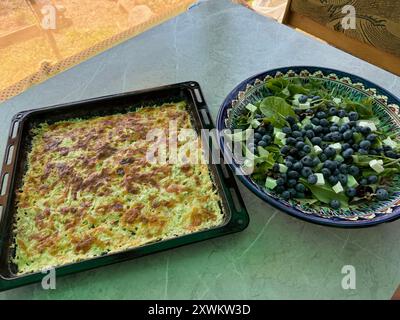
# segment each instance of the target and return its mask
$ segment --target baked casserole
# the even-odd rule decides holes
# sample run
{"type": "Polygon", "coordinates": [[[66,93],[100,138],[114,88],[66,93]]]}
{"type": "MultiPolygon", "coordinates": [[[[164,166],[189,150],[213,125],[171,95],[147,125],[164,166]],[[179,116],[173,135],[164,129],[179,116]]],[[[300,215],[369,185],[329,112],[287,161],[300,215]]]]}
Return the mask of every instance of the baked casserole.
{"type": "MultiPolygon", "coordinates": [[[[223,223],[224,217],[220,204],[221,200],[213,184],[207,164],[202,163],[190,164],[178,161],[174,163],[149,162],[146,158],[150,143],[146,137],[149,130],[162,128],[171,137],[170,120],[174,121],[178,130],[193,128],[184,102],[152,107],[144,107],[128,113],[64,121],[51,124],[44,123],[33,129],[32,147],[28,157],[28,167],[17,195],[17,211],[14,231],[15,235],[15,256],[12,261],[17,265],[19,274],[29,273],[138,247],[152,242],[164,240],[218,226],[223,223]]],[[[184,148],[184,142],[178,139],[177,148],[184,148]]]]}

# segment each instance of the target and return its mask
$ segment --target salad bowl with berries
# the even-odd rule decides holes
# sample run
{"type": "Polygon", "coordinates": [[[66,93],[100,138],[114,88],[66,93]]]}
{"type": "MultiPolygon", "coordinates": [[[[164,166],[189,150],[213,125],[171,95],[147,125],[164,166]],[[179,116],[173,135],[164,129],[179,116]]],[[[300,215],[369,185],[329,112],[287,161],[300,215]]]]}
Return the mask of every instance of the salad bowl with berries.
{"type": "Polygon", "coordinates": [[[314,67],[289,67],[268,71],[247,79],[236,87],[228,96],[221,107],[217,122],[220,145],[224,153],[231,152],[227,146],[227,140],[241,144],[243,152],[239,159],[233,155],[234,162],[229,165],[237,172],[242,172],[237,176],[250,190],[270,204],[289,214],[309,221],[333,226],[354,227],[369,226],[397,219],[400,215],[400,135],[399,100],[381,87],[359,77],[336,70],[314,67]]]}

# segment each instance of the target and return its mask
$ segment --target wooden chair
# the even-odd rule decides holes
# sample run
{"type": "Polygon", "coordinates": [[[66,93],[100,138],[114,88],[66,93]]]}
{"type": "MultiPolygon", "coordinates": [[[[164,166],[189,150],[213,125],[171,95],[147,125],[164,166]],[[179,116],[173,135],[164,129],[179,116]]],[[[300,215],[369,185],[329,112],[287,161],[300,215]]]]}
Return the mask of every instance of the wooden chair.
{"type": "Polygon", "coordinates": [[[386,0],[373,0],[369,1],[361,0],[289,0],[283,20],[283,23],[302,30],[323,40],[334,46],[391,72],[400,76],[400,1],[386,0]],[[355,29],[344,29],[342,23],[348,12],[342,13],[342,8],[347,5],[353,5],[356,11],[355,29]]]}

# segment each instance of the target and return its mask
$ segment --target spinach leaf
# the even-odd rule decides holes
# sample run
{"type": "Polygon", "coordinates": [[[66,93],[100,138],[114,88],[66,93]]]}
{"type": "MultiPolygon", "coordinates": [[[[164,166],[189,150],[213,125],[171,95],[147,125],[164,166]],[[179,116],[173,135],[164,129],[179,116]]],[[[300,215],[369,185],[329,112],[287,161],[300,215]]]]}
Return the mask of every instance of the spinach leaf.
{"type": "Polygon", "coordinates": [[[374,114],[372,107],[372,99],[370,98],[366,98],[368,99],[364,99],[360,102],[353,101],[349,99],[344,99],[345,107],[346,111],[357,111],[360,116],[360,118],[365,119],[370,119],[374,114]]]}
{"type": "Polygon", "coordinates": [[[277,95],[281,93],[288,85],[288,80],[283,78],[276,78],[268,80],[265,84],[265,87],[271,91],[274,95],[277,95]]]}
{"type": "Polygon", "coordinates": [[[264,98],[260,106],[260,110],[271,123],[273,125],[279,128],[283,127],[286,123],[285,117],[290,116],[297,118],[296,114],[292,107],[283,98],[272,96],[264,98]]]}
{"type": "Polygon", "coordinates": [[[344,208],[348,207],[348,198],[343,192],[339,193],[335,193],[331,187],[327,185],[312,185],[307,182],[304,178],[299,179],[312,193],[315,198],[324,203],[329,204],[331,200],[335,199],[339,201],[341,203],[341,207],[344,208]]]}

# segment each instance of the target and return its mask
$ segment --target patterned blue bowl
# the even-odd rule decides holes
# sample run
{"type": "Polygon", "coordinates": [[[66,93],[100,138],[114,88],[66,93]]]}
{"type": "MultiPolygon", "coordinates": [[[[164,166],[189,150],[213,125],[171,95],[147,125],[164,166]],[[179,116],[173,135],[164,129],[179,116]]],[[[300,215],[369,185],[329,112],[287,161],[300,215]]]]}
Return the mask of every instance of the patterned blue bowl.
{"type": "MultiPolygon", "coordinates": [[[[373,97],[373,111],[380,119],[383,124],[400,135],[400,123],[399,110],[400,100],[384,89],[377,85],[360,77],[341,71],[319,67],[303,66],[294,66],[270,70],[251,77],[239,84],[227,97],[220,108],[217,120],[217,128],[219,133],[227,129],[234,129],[236,119],[242,114],[245,107],[248,103],[253,103],[261,99],[265,96],[264,82],[272,78],[279,77],[298,78],[305,82],[316,77],[325,82],[327,87],[337,90],[341,94],[358,101],[366,97],[373,97]]],[[[244,174],[239,164],[234,161],[230,166],[233,171],[242,173],[237,176],[246,187],[266,202],[288,214],[310,222],[339,227],[368,227],[400,218],[400,177],[395,177],[392,188],[393,196],[387,201],[365,205],[361,205],[355,209],[349,209],[335,210],[327,208],[322,208],[318,211],[304,204],[300,204],[293,200],[286,201],[272,191],[268,190],[254,182],[249,175],[244,174]]],[[[218,139],[221,151],[225,153],[231,152],[224,145],[223,136],[219,134],[218,139]]]]}

